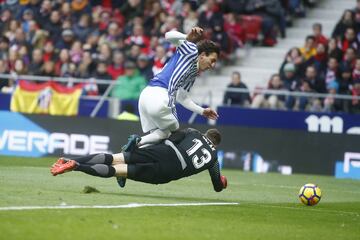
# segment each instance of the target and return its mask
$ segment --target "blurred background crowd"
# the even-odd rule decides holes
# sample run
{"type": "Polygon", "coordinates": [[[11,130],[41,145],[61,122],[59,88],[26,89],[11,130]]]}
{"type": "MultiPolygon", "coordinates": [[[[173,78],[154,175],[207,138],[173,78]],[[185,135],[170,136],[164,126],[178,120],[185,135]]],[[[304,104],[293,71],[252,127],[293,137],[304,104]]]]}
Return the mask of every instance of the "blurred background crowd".
{"type": "MultiPolygon", "coordinates": [[[[84,89],[84,95],[102,95],[111,81],[116,80],[120,83],[114,87],[111,96],[123,99],[137,99],[140,92],[151,78],[162,69],[175,50],[174,46],[164,40],[164,33],[174,29],[186,33],[195,25],[204,28],[204,37],[218,43],[221,47],[221,64],[231,64],[236,55],[236,51],[248,43],[265,46],[274,46],[279,38],[286,38],[286,28],[291,25],[294,18],[306,16],[306,7],[310,7],[317,2],[312,0],[131,0],[0,0],[0,73],[88,79],[84,89]],[[94,83],[92,79],[105,80],[104,84],[94,83]]],[[[360,3],[355,9],[347,10],[329,37],[322,35],[321,24],[313,24],[313,35],[307,36],[303,47],[290,49],[279,72],[271,77],[268,88],[295,91],[360,95],[360,62],[357,58],[359,49],[358,40],[360,17],[360,3]]],[[[356,112],[360,102],[336,100],[330,96],[324,99],[299,98],[256,94],[226,92],[223,103],[235,105],[287,109],[339,111],[356,112]]],[[[15,83],[8,79],[1,79],[0,84],[1,91],[11,92],[15,83]]],[[[241,82],[241,73],[233,73],[231,87],[238,87],[241,82]]],[[[65,85],[72,85],[71,80],[65,85]]]]}

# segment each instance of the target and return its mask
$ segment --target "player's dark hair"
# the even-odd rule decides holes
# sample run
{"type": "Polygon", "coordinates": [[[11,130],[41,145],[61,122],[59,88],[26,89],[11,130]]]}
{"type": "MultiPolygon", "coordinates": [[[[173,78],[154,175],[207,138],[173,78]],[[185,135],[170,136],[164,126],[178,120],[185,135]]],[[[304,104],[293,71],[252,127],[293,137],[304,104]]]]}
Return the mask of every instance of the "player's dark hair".
{"type": "Polygon", "coordinates": [[[220,56],[220,47],[214,42],[210,40],[202,40],[197,43],[198,53],[199,55],[204,52],[207,56],[212,53],[214,52],[217,53],[218,56],[220,56]]]}
{"type": "Polygon", "coordinates": [[[215,145],[216,145],[216,146],[220,144],[221,140],[221,136],[220,132],[216,129],[215,128],[213,129],[208,129],[205,134],[208,139],[215,145]]]}

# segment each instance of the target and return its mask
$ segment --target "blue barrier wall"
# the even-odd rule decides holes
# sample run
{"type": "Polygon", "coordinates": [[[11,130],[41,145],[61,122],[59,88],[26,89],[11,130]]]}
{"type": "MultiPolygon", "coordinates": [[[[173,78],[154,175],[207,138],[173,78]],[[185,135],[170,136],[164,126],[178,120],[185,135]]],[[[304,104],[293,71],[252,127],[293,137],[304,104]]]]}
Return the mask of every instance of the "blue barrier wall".
{"type": "Polygon", "coordinates": [[[273,110],[255,109],[251,109],[228,107],[218,107],[219,118],[216,125],[228,125],[261,128],[265,128],[286,129],[307,131],[312,132],[335,133],[347,133],[360,134],[360,115],[353,115],[342,113],[322,113],[300,112],[273,110]]]}

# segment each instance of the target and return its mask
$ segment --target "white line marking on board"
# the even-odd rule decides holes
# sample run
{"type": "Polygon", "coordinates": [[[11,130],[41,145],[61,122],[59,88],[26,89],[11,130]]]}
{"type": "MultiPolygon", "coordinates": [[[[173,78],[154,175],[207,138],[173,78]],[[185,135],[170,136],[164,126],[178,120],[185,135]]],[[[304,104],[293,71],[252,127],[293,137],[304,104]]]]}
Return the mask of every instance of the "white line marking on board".
{"type": "Polygon", "coordinates": [[[152,204],[132,203],[121,205],[91,205],[87,206],[83,205],[70,205],[48,206],[16,206],[4,207],[0,207],[0,211],[19,210],[31,210],[54,209],[105,209],[128,208],[151,207],[170,207],[193,206],[216,206],[233,205],[237,205],[240,203],[232,202],[209,202],[207,203],[168,203],[152,204]]]}

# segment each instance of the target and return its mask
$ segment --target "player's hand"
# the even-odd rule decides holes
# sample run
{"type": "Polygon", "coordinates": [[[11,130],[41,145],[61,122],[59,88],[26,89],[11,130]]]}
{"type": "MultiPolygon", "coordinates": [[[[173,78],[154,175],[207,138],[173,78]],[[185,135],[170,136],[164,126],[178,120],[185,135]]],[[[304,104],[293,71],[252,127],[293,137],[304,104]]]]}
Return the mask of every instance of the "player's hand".
{"type": "Polygon", "coordinates": [[[223,187],[223,189],[226,189],[227,187],[227,178],[224,176],[220,176],[223,187]]]}
{"type": "Polygon", "coordinates": [[[206,108],[205,110],[204,108],[203,115],[204,116],[208,118],[213,120],[217,120],[217,119],[219,116],[216,111],[215,111],[210,108],[206,108]]]}
{"type": "Polygon", "coordinates": [[[199,27],[193,27],[190,32],[190,34],[189,32],[186,39],[191,42],[195,43],[201,40],[203,33],[203,29],[199,27]]]}

